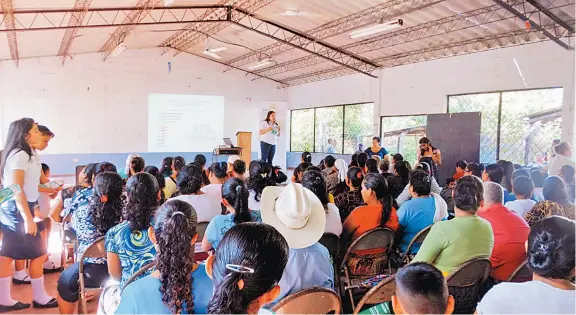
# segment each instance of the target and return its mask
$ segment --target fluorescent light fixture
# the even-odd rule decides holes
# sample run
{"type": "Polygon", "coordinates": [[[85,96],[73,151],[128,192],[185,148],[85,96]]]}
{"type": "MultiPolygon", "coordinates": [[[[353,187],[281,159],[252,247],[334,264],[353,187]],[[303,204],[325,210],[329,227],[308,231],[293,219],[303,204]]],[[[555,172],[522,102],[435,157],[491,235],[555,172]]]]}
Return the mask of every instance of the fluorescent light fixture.
{"type": "Polygon", "coordinates": [[[356,30],[350,33],[350,38],[353,39],[367,36],[394,29],[403,26],[403,19],[399,19],[395,20],[370,26],[359,30],[356,30]]]}
{"type": "Polygon", "coordinates": [[[164,5],[166,6],[170,6],[176,1],[174,0],[164,0],[164,5]]]}
{"type": "Polygon", "coordinates": [[[210,50],[204,50],[204,54],[216,59],[221,59],[221,56],[220,56],[214,52],[210,50]]]}
{"type": "Polygon", "coordinates": [[[285,10],[284,15],[289,16],[296,16],[300,15],[300,12],[296,9],[295,9],[290,8],[285,10]]]}
{"type": "Polygon", "coordinates": [[[116,57],[121,53],[127,48],[126,44],[123,42],[122,42],[110,53],[109,57],[116,57]]]}
{"type": "Polygon", "coordinates": [[[218,48],[206,49],[214,53],[226,50],[228,48],[226,47],[216,47],[218,48]]]}
{"type": "Polygon", "coordinates": [[[260,68],[270,64],[274,62],[271,58],[266,58],[268,59],[264,59],[248,67],[249,70],[252,70],[260,68]]]}

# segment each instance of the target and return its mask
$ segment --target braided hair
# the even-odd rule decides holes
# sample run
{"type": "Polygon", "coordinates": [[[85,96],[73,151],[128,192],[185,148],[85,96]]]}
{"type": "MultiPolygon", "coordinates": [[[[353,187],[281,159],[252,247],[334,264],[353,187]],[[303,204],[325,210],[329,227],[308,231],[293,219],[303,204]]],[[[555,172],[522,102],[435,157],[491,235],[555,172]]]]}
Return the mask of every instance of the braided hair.
{"type": "Polygon", "coordinates": [[[193,281],[191,274],[194,262],[194,245],[192,241],[197,232],[197,213],[189,203],[179,200],[169,200],[159,208],[154,220],[153,231],[157,244],[158,252],[156,258],[156,268],[160,273],[160,289],[163,304],[167,306],[173,314],[179,314],[184,311],[192,315],[194,308],[194,298],[192,292],[193,281]]]}
{"type": "Polygon", "coordinates": [[[254,191],[255,195],[255,201],[259,202],[262,193],[265,187],[270,186],[275,186],[276,184],[270,178],[271,173],[272,169],[271,165],[264,161],[256,160],[258,161],[252,161],[249,166],[249,177],[247,185],[249,191],[254,191]]]}

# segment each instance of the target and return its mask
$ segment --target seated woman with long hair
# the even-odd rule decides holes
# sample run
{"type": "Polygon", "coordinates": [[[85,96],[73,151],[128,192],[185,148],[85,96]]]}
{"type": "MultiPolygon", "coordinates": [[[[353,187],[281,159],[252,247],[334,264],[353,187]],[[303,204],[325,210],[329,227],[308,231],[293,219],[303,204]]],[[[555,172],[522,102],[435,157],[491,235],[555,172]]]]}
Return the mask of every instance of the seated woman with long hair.
{"type": "Polygon", "coordinates": [[[559,216],[553,216],[539,221],[532,225],[527,244],[527,264],[533,275],[533,280],[522,283],[502,283],[495,286],[489,291],[478,305],[477,312],[483,314],[576,314],[576,296],[575,291],[576,287],[572,281],[575,273],[575,221],[559,216]]]}
{"type": "MultiPolygon", "coordinates": [[[[174,195],[178,192],[177,178],[180,171],[186,164],[185,160],[182,156],[177,156],[172,159],[171,167],[170,165],[171,170],[171,174],[165,177],[166,187],[166,198],[169,198],[174,195]]],[[[164,159],[163,163],[167,161],[164,159]]],[[[164,171],[164,164],[162,168],[164,171]]]]}
{"type": "Polygon", "coordinates": [[[257,160],[251,162],[249,166],[249,177],[247,182],[247,186],[249,191],[249,209],[254,210],[260,210],[260,201],[262,193],[265,187],[270,186],[277,186],[271,179],[272,167],[266,162],[257,160]]]}
{"type": "Polygon", "coordinates": [[[128,179],[126,186],[127,198],[127,203],[123,211],[123,217],[124,221],[109,230],[106,235],[106,241],[105,245],[107,253],[107,261],[109,274],[114,280],[119,281],[121,286],[135,273],[148,263],[152,262],[156,253],[154,246],[149,237],[148,233],[151,223],[153,215],[157,208],[161,195],[157,181],[151,174],[145,173],[137,173],[128,179]]]}
{"type": "Polygon", "coordinates": [[[342,225],[338,208],[333,203],[329,203],[328,199],[328,195],[325,182],[324,177],[320,171],[309,170],[304,173],[302,181],[302,186],[310,190],[318,197],[324,208],[326,215],[325,233],[331,233],[340,236],[342,233],[342,225]]]}
{"type": "Polygon", "coordinates": [[[354,210],[348,217],[344,223],[344,230],[348,235],[352,235],[352,240],[354,240],[363,234],[378,227],[387,227],[396,232],[399,224],[396,210],[392,204],[392,199],[388,191],[385,178],[378,174],[371,173],[366,175],[362,184],[362,188],[361,192],[365,206],[361,206],[354,210]]]}
{"type": "Polygon", "coordinates": [[[280,288],[278,284],[282,276],[288,260],[289,250],[287,242],[281,234],[269,224],[246,223],[235,226],[227,232],[216,250],[216,254],[207,260],[207,270],[214,282],[214,294],[208,306],[208,314],[256,314],[265,305],[275,300],[280,293],[280,288]]]}
{"type": "MultiPolygon", "coordinates": [[[[396,209],[392,206],[393,201],[388,191],[385,178],[379,174],[370,173],[365,176],[361,191],[363,199],[366,205],[356,208],[347,218],[343,224],[344,231],[343,235],[343,239],[347,239],[355,240],[365,233],[379,227],[385,227],[391,229],[394,233],[398,229],[399,223],[396,209]]],[[[389,263],[386,254],[387,248],[378,248],[380,249],[354,250],[352,259],[349,260],[348,267],[351,273],[355,275],[374,275],[382,273],[389,263]]]]}
{"type": "Polygon", "coordinates": [[[177,181],[180,194],[179,196],[172,198],[175,199],[185,201],[192,205],[196,211],[198,222],[208,222],[217,215],[221,214],[222,210],[220,202],[205,194],[201,190],[203,179],[202,175],[203,171],[198,165],[192,163],[182,168],[178,174],[177,181]]]}
{"type": "Polygon", "coordinates": [[[217,248],[225,233],[235,225],[247,222],[262,222],[260,211],[256,210],[250,210],[248,204],[249,193],[246,185],[243,180],[233,177],[223,184],[221,189],[222,199],[222,204],[226,207],[228,214],[224,215],[219,215],[212,219],[208,225],[202,243],[202,249],[207,251],[213,248],[217,248]]]}
{"type": "Polygon", "coordinates": [[[161,173],[159,169],[155,166],[149,166],[145,167],[144,172],[148,173],[155,177],[156,180],[161,193],[161,198],[159,202],[159,205],[163,204],[166,200],[167,199],[166,186],[165,178],[161,173]]]}
{"type": "MultiPolygon", "coordinates": [[[[122,213],[123,203],[122,198],[123,180],[117,173],[105,172],[95,176],[93,194],[88,205],[81,206],[73,213],[71,223],[77,235],[78,245],[76,252],[77,257],[81,257],[85,250],[98,238],[105,235],[114,226],[120,222],[122,213]]],[[[78,282],[79,276],[78,261],[63,271],[58,280],[58,305],[61,314],[73,314],[78,298],[79,286],[78,282]]],[[[99,287],[108,279],[108,270],[105,258],[87,258],[84,262],[84,274],[87,287],[99,287]]]]}
{"type": "Polygon", "coordinates": [[[130,284],[122,291],[121,302],[115,314],[194,314],[206,314],[208,303],[212,294],[212,283],[206,272],[205,265],[194,263],[194,245],[198,236],[197,231],[197,217],[194,208],[188,203],[178,200],[169,200],[159,208],[155,216],[153,226],[149,228],[148,233],[158,252],[156,259],[156,270],[149,275],[130,284]]]}
{"type": "Polygon", "coordinates": [[[457,183],[453,193],[455,212],[455,218],[451,220],[438,222],[434,224],[413,261],[420,261],[429,263],[434,265],[446,275],[463,263],[474,258],[489,258],[494,244],[494,236],[492,228],[489,222],[477,216],[476,213],[479,209],[483,188],[478,178],[471,176],[464,176],[457,183]]]}

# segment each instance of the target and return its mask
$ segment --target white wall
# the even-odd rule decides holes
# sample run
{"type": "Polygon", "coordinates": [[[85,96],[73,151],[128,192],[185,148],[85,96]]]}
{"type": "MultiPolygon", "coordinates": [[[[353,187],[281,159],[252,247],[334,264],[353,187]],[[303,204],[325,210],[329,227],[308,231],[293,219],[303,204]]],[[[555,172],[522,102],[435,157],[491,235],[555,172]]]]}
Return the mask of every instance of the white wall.
{"type": "Polygon", "coordinates": [[[288,101],[292,109],[373,101],[378,109],[374,121],[379,120],[379,116],[439,113],[446,113],[447,95],[456,94],[560,86],[564,87],[563,114],[563,139],[574,142],[574,123],[575,119],[574,106],[574,51],[567,51],[552,42],[544,42],[431,61],[380,70],[378,80],[361,75],[355,75],[288,88],[288,101]],[[528,86],[525,86],[512,59],[515,57],[528,86]]]}
{"type": "Polygon", "coordinates": [[[252,81],[244,73],[234,70],[223,73],[224,66],[194,56],[183,54],[173,57],[169,53],[161,57],[159,49],[127,50],[118,57],[104,62],[99,54],[78,55],[62,66],[60,57],[22,59],[17,69],[12,61],[0,61],[0,124],[4,139],[10,122],[21,117],[30,117],[50,127],[57,136],[45,153],[52,154],[85,153],[147,152],[147,113],[149,93],[218,95],[225,95],[225,107],[224,136],[234,139],[237,131],[253,131],[253,152],[259,151],[258,128],[261,112],[259,101],[285,101],[285,91],[277,88],[277,83],[265,80],[252,81]],[[168,62],[171,62],[171,72],[168,71],[168,62]]]}

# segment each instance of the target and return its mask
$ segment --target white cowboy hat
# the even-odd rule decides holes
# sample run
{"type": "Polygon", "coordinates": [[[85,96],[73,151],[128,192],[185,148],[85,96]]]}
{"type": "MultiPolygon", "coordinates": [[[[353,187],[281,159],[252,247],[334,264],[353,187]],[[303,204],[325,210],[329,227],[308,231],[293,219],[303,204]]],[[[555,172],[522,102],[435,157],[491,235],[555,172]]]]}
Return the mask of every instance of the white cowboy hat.
{"type": "Polygon", "coordinates": [[[314,244],[321,238],[325,230],[326,218],[325,210],[322,204],[316,195],[311,191],[296,183],[291,183],[284,187],[269,186],[264,189],[261,198],[260,209],[263,222],[276,228],[285,238],[290,248],[296,249],[305,248],[314,244]]]}

